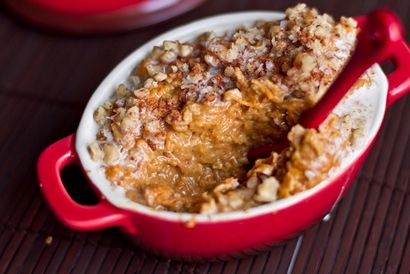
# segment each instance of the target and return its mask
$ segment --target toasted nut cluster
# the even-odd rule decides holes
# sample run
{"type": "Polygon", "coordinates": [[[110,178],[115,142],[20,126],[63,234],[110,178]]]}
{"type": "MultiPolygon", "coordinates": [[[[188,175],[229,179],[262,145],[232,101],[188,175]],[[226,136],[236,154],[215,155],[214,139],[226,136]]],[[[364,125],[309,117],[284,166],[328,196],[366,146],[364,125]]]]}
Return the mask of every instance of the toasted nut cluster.
{"type": "Polygon", "coordinates": [[[102,159],[103,155],[103,153],[98,143],[93,143],[88,146],[88,151],[92,159],[92,160],[97,161],[102,159]]]}
{"type": "Polygon", "coordinates": [[[108,164],[113,164],[119,160],[120,159],[120,155],[118,150],[114,144],[110,144],[106,143],[105,145],[104,143],[104,162],[108,164]]]}
{"type": "Polygon", "coordinates": [[[156,209],[180,212],[213,213],[245,209],[276,200],[310,188],[327,176],[329,170],[339,163],[340,157],[336,152],[351,144],[360,132],[351,126],[348,117],[334,117],[318,130],[307,130],[296,125],[301,114],[316,103],[326,90],[344,65],[354,47],[357,30],[354,19],[342,17],[337,23],[328,14],[321,14],[301,3],[286,10],[286,17],[281,20],[256,22],[252,27],[241,27],[222,36],[209,32],[199,35],[194,42],[174,41],[167,40],[152,49],[148,56],[137,65],[126,83],[119,85],[112,97],[95,110],[94,119],[99,128],[95,140],[88,148],[91,159],[101,162],[107,178],[114,184],[125,188],[130,199],[156,209]],[[248,150],[280,140],[289,133],[291,147],[279,154],[274,152],[268,159],[259,159],[250,171],[246,171],[248,150]]]}
{"type": "Polygon", "coordinates": [[[279,183],[275,177],[267,177],[257,186],[257,190],[254,199],[259,202],[268,202],[275,201],[277,198],[277,192],[279,188],[279,183]]]}

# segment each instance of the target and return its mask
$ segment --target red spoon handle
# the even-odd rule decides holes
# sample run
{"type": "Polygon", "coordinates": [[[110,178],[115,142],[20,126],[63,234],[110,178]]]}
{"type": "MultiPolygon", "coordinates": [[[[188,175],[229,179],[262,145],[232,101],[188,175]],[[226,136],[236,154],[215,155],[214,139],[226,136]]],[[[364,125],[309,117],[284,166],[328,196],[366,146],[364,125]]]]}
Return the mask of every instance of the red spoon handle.
{"type": "Polygon", "coordinates": [[[358,34],[357,45],[355,50],[349,62],[325,94],[314,107],[306,111],[301,118],[300,123],[304,128],[317,128],[327,117],[364,72],[375,63],[380,63],[390,59],[396,59],[398,48],[404,44],[402,27],[398,19],[392,12],[385,10],[376,10],[366,17],[357,19],[362,28],[358,34]]]}

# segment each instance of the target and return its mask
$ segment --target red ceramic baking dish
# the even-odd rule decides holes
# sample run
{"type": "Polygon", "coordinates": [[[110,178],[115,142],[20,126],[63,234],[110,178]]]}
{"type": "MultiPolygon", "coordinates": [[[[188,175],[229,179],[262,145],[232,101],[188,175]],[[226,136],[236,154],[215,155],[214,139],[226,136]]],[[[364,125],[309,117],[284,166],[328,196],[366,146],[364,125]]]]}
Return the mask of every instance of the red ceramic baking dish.
{"type": "Polygon", "coordinates": [[[87,145],[93,141],[98,128],[93,119],[93,112],[100,104],[110,97],[117,85],[126,79],[136,64],[155,46],[166,40],[190,40],[200,33],[210,30],[221,33],[244,24],[248,25],[259,19],[271,20],[280,19],[285,15],[275,12],[243,12],[212,17],[194,22],[165,33],[137,49],[117,66],[102,82],[88,102],[76,134],[64,138],[45,149],[38,161],[38,174],[41,189],[49,205],[59,219],[67,226],[76,230],[87,231],[112,227],[116,227],[138,244],[155,253],[175,258],[191,260],[217,258],[223,258],[250,253],[281,242],[295,236],[320,219],[331,210],[353,182],[355,176],[371,148],[380,129],[386,108],[410,89],[410,51],[398,30],[391,30],[395,37],[394,52],[389,56],[396,65],[396,70],[387,77],[377,64],[370,69],[372,84],[362,87],[360,92],[356,92],[336,107],[335,112],[347,111],[352,115],[366,115],[365,134],[358,148],[346,157],[339,168],[325,180],[313,188],[278,201],[242,211],[209,215],[167,212],[152,209],[128,200],[124,194],[124,190],[109,183],[105,177],[103,171],[91,160],[87,151],[87,145]],[[98,205],[88,206],[78,204],[69,196],[62,183],[60,173],[63,167],[73,163],[79,164],[87,176],[92,187],[100,197],[98,205]],[[354,112],[358,105],[363,106],[362,111],[354,112]]]}

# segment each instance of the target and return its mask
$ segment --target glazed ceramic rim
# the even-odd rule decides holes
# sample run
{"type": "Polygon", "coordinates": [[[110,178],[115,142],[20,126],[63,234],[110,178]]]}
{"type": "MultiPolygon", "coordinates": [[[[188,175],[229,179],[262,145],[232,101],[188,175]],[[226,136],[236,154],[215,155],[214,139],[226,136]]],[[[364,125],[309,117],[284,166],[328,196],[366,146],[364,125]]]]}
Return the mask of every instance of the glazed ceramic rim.
{"type": "Polygon", "coordinates": [[[87,146],[94,141],[97,130],[97,126],[93,119],[94,110],[112,95],[117,85],[126,81],[135,65],[149,53],[153,46],[161,45],[163,40],[189,40],[203,32],[212,30],[218,33],[228,30],[232,30],[241,25],[248,25],[258,20],[275,20],[284,18],[284,13],[260,11],[250,11],[217,15],[196,21],[169,31],[151,40],[138,48],[116,66],[101,83],[91,97],[83,113],[76,135],[75,147],[81,163],[90,180],[110,203],[119,208],[171,221],[183,222],[195,219],[195,223],[204,223],[245,219],[275,212],[291,206],[319,192],[333,182],[363,154],[375,137],[381,125],[386,107],[386,103],[388,84],[386,76],[378,65],[373,66],[376,77],[372,78],[376,85],[377,96],[372,95],[372,99],[376,101],[375,110],[372,116],[373,120],[367,133],[363,146],[353,152],[349,160],[345,162],[331,177],[310,189],[296,194],[290,197],[249,209],[224,213],[203,214],[180,213],[165,211],[159,211],[132,201],[125,197],[121,190],[113,187],[111,183],[106,179],[102,171],[97,168],[96,162],[92,161],[87,151],[87,146]]]}

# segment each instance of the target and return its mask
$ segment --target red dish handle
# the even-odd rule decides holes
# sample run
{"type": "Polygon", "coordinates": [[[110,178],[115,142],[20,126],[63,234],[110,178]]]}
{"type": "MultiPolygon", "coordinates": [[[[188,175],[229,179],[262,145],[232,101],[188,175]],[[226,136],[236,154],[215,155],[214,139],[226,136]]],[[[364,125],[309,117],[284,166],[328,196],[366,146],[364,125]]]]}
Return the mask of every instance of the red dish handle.
{"type": "Polygon", "coordinates": [[[387,101],[387,107],[388,107],[399,98],[405,94],[410,91],[410,49],[406,43],[403,39],[396,44],[393,53],[392,60],[396,67],[395,71],[392,72],[388,77],[389,87],[387,101]]]}
{"type": "Polygon", "coordinates": [[[101,229],[111,227],[121,227],[125,229],[130,233],[135,233],[133,225],[129,222],[129,218],[126,212],[112,205],[104,199],[101,199],[97,205],[88,206],[79,204],[71,198],[65,188],[61,179],[61,170],[67,165],[80,162],[74,148],[74,135],[71,135],[56,142],[45,149],[41,154],[38,160],[37,170],[40,187],[45,198],[51,208],[60,220],[67,226],[73,229],[85,231],[101,229]]]}

